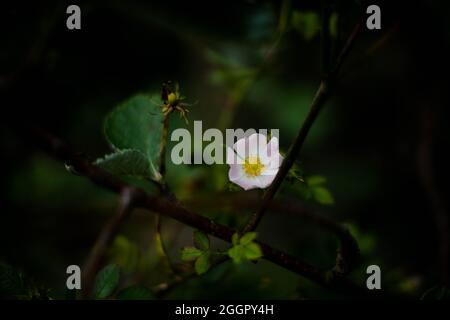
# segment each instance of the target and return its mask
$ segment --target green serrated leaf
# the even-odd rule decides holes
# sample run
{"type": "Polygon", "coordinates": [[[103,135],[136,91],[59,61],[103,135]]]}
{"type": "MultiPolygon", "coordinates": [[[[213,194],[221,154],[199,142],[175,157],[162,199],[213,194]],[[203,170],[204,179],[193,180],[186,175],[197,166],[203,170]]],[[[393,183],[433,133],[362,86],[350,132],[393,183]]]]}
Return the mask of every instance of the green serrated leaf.
{"type": "Polygon", "coordinates": [[[154,299],[154,295],[153,292],[149,289],[145,287],[139,286],[132,286],[122,290],[117,294],[116,299],[121,300],[147,300],[154,299]]]}
{"type": "Polygon", "coordinates": [[[209,270],[210,266],[210,254],[206,252],[203,252],[197,259],[195,262],[195,269],[197,274],[200,275],[205,273],[209,270]]]}
{"type": "Polygon", "coordinates": [[[102,299],[106,298],[111,295],[119,283],[120,273],[118,266],[111,264],[105,267],[97,274],[95,282],[94,290],[94,294],[97,299],[102,299]]]}
{"type": "Polygon", "coordinates": [[[315,186],[320,185],[326,183],[327,180],[326,179],[324,176],[316,175],[315,176],[311,176],[307,178],[307,184],[310,186],[315,186]]]}
{"type": "Polygon", "coordinates": [[[107,171],[115,175],[132,176],[142,178],[151,178],[153,173],[151,171],[149,164],[149,159],[141,151],[129,149],[124,150],[120,150],[114,153],[107,155],[104,158],[96,159],[95,164],[107,171]]]}
{"type": "Polygon", "coordinates": [[[105,135],[108,141],[115,150],[125,150],[129,149],[138,150],[148,158],[151,175],[155,180],[160,178],[157,168],[159,161],[159,148],[162,129],[163,114],[160,107],[147,96],[143,95],[137,95],[119,106],[110,113],[106,118],[104,129],[105,135]]]}
{"type": "Polygon", "coordinates": [[[203,251],[200,250],[194,247],[185,247],[181,249],[181,259],[184,261],[192,260],[202,255],[203,251]]]}
{"type": "Polygon", "coordinates": [[[210,242],[208,236],[202,232],[197,230],[195,230],[193,235],[194,241],[195,246],[201,250],[203,251],[207,251],[208,250],[210,246],[210,242]]]}
{"type": "Polygon", "coordinates": [[[239,241],[240,244],[245,245],[251,243],[255,238],[256,240],[257,233],[255,232],[248,232],[241,237],[239,241]]]}
{"type": "Polygon", "coordinates": [[[241,263],[244,257],[244,250],[242,246],[240,245],[236,245],[238,246],[234,246],[227,251],[228,256],[232,259],[234,263],[238,264],[241,263]]]}
{"type": "Polygon", "coordinates": [[[262,253],[260,246],[256,243],[252,242],[244,246],[244,255],[246,259],[251,260],[255,260],[260,258],[263,256],[262,253]]]}
{"type": "Polygon", "coordinates": [[[325,205],[329,205],[334,204],[334,199],[332,195],[326,188],[322,187],[315,187],[311,189],[315,200],[319,203],[325,205]]]}

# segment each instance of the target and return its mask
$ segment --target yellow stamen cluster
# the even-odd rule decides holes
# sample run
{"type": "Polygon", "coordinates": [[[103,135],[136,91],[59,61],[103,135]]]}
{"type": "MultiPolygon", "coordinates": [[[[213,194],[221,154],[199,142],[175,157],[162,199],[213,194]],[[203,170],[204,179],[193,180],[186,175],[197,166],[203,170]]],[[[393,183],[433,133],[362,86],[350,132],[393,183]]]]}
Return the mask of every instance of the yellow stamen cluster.
{"type": "Polygon", "coordinates": [[[258,157],[254,156],[249,156],[245,161],[243,165],[244,171],[248,177],[255,177],[261,175],[262,172],[264,168],[264,166],[258,157]]]}

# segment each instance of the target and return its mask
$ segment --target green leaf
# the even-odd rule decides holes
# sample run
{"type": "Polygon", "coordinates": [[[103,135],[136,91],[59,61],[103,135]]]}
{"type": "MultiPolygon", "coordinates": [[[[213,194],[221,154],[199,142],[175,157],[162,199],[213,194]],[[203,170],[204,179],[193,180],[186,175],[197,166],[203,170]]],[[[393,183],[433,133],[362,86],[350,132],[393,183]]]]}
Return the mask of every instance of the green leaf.
{"type": "Polygon", "coordinates": [[[237,246],[239,243],[239,235],[240,234],[236,233],[234,234],[233,234],[232,238],[232,242],[233,246],[237,246]]]}
{"type": "Polygon", "coordinates": [[[239,241],[240,244],[245,245],[250,243],[255,239],[257,235],[256,232],[248,232],[241,237],[239,241]]]}
{"type": "Polygon", "coordinates": [[[234,246],[227,251],[228,255],[233,261],[233,262],[237,264],[241,263],[245,255],[243,246],[239,245],[235,246],[234,246]]]}
{"type": "Polygon", "coordinates": [[[122,290],[117,294],[116,299],[121,300],[147,300],[154,299],[154,295],[153,292],[149,289],[145,287],[139,286],[132,286],[122,290]]]}
{"type": "Polygon", "coordinates": [[[310,186],[315,186],[320,185],[326,183],[326,178],[324,176],[316,175],[315,176],[311,176],[307,178],[307,184],[310,186]]]}
{"type": "Polygon", "coordinates": [[[193,235],[194,239],[194,243],[196,247],[203,251],[207,251],[208,250],[210,246],[210,242],[208,236],[202,232],[197,230],[195,230],[193,235]]]}
{"type": "Polygon", "coordinates": [[[183,261],[192,260],[202,255],[203,251],[200,250],[194,247],[185,247],[181,249],[181,258],[183,261]]]}
{"type": "Polygon", "coordinates": [[[244,246],[244,254],[246,259],[251,260],[255,260],[261,258],[263,255],[260,246],[256,243],[252,242],[244,246]]]}
{"type": "Polygon", "coordinates": [[[259,245],[253,241],[257,236],[256,232],[248,232],[239,239],[237,233],[233,235],[233,247],[227,251],[228,256],[233,260],[233,262],[238,264],[245,260],[255,260],[262,257],[262,251],[259,245]]]}
{"type": "Polygon", "coordinates": [[[197,274],[200,275],[205,273],[209,270],[210,266],[210,254],[206,252],[203,252],[197,259],[195,263],[195,269],[197,274]]]}
{"type": "Polygon", "coordinates": [[[140,151],[129,149],[124,150],[120,150],[114,153],[107,155],[103,158],[96,160],[95,164],[107,171],[115,175],[132,176],[143,178],[152,177],[153,172],[151,172],[148,158],[140,151]]]}
{"type": "Polygon", "coordinates": [[[450,298],[450,291],[447,287],[437,285],[429,289],[422,295],[421,300],[449,300],[450,298]]]}
{"type": "Polygon", "coordinates": [[[110,113],[106,118],[104,129],[105,135],[108,141],[115,150],[122,150],[131,149],[140,151],[148,159],[151,175],[155,179],[159,179],[159,174],[157,168],[159,161],[159,148],[162,129],[163,114],[160,107],[147,96],[143,95],[137,95],[119,106],[110,113]]]}
{"type": "Polygon", "coordinates": [[[329,205],[334,203],[334,199],[332,195],[326,188],[322,187],[313,187],[312,190],[313,195],[316,201],[320,203],[320,204],[329,205]]]}
{"type": "Polygon", "coordinates": [[[98,299],[102,299],[106,298],[110,296],[119,283],[120,273],[118,266],[111,264],[105,267],[97,274],[95,282],[94,291],[95,297],[98,299]]]}

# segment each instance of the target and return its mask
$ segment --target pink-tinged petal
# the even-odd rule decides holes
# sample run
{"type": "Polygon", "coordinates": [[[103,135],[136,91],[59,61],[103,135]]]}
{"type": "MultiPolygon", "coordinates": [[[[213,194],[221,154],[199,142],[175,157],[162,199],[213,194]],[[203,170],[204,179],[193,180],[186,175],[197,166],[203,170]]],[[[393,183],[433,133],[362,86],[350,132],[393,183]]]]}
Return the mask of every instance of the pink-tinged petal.
{"type": "Polygon", "coordinates": [[[279,142],[277,137],[272,137],[267,145],[267,147],[269,151],[269,155],[272,156],[279,153],[279,142]]]}
{"type": "Polygon", "coordinates": [[[266,137],[264,137],[264,145],[260,148],[259,153],[259,157],[262,163],[266,166],[270,166],[271,162],[273,161],[272,158],[276,151],[277,154],[278,152],[278,139],[274,137],[267,143],[266,137]]]}
{"type": "Polygon", "coordinates": [[[236,183],[241,177],[245,175],[245,173],[242,168],[242,165],[232,164],[230,167],[228,174],[229,178],[230,181],[236,183]]]}
{"type": "Polygon", "coordinates": [[[278,173],[279,169],[280,168],[274,168],[266,167],[261,174],[261,176],[274,176],[278,173]]]}
{"type": "Polygon", "coordinates": [[[275,177],[275,175],[262,175],[257,177],[258,181],[258,187],[261,188],[267,188],[273,181],[275,177]]]}
{"type": "Polygon", "coordinates": [[[257,156],[261,153],[265,153],[265,151],[267,147],[267,140],[266,136],[263,135],[258,133],[254,133],[248,138],[249,150],[249,156],[257,156]]]}
{"type": "Polygon", "coordinates": [[[246,148],[248,145],[247,140],[246,138],[242,138],[235,143],[233,147],[237,155],[238,155],[237,160],[239,164],[243,164],[245,160],[246,156],[247,153],[246,148]]]}
{"type": "Polygon", "coordinates": [[[270,161],[270,163],[268,167],[271,169],[274,169],[279,170],[277,169],[281,166],[283,159],[283,157],[277,152],[275,155],[271,156],[270,161]]]}
{"type": "Polygon", "coordinates": [[[226,164],[230,164],[229,165],[233,164],[237,164],[237,159],[239,158],[237,154],[235,152],[231,147],[227,147],[226,150],[226,164]]]}
{"type": "Polygon", "coordinates": [[[241,187],[245,190],[248,190],[253,189],[257,187],[257,182],[255,178],[250,178],[245,175],[244,175],[240,177],[240,178],[233,182],[241,187]]]}

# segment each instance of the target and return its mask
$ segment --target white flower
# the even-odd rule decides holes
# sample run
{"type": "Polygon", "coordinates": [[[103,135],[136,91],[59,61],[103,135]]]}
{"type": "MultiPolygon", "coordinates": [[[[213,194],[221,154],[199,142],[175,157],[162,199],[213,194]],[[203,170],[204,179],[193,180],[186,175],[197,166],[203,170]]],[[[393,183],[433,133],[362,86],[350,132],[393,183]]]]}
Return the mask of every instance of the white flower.
{"type": "Polygon", "coordinates": [[[248,137],[240,139],[234,144],[233,149],[227,148],[227,163],[231,166],[228,174],[230,181],[238,185],[246,190],[257,188],[266,188],[272,183],[278,171],[283,159],[279,152],[279,145],[278,138],[274,137],[267,144],[267,139],[265,135],[254,133],[248,137]]]}

